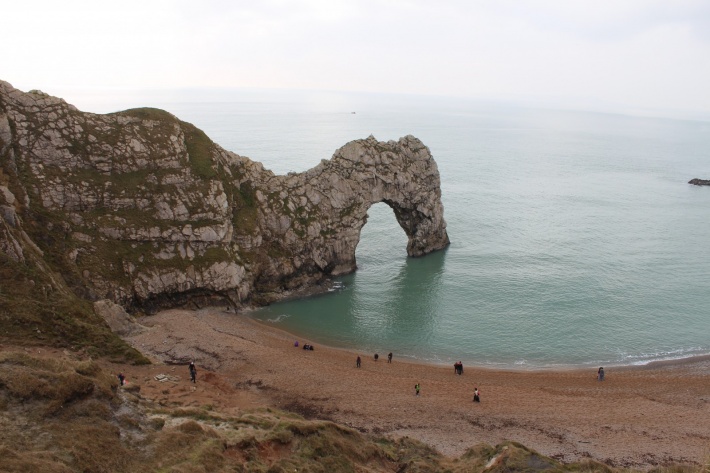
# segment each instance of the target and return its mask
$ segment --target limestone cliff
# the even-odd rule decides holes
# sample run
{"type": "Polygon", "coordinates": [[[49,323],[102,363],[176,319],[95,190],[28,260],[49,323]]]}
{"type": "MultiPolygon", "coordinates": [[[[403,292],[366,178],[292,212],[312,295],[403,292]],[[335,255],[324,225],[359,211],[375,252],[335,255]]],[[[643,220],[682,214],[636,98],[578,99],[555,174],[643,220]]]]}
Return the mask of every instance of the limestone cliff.
{"type": "Polygon", "coordinates": [[[449,244],[443,213],[438,169],[427,147],[410,135],[397,141],[381,142],[372,137],[347,143],[332,158],[303,173],[276,175],[256,162],[220,148],[197,128],[161,110],[145,108],[102,115],[81,112],[61,99],[36,91],[25,93],[0,80],[0,255],[19,264],[36,264],[89,299],[107,298],[127,307],[149,310],[203,300],[228,300],[235,305],[266,303],[356,269],[355,250],[371,204],[387,202],[408,237],[407,254],[419,257],[449,244]]]}

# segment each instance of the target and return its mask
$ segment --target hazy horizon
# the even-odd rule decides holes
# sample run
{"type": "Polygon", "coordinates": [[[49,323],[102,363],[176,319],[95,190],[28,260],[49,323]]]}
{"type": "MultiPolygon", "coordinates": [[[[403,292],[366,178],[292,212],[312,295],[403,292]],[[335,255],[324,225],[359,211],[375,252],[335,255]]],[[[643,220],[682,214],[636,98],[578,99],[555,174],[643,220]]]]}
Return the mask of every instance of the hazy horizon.
{"type": "Polygon", "coordinates": [[[294,105],[327,109],[333,111],[339,108],[344,112],[358,112],[352,108],[365,103],[372,107],[379,98],[378,106],[401,105],[408,101],[410,107],[430,106],[435,103],[452,107],[477,105],[483,107],[502,107],[516,109],[528,109],[576,112],[587,112],[603,114],[679,120],[710,121],[710,113],[677,109],[658,109],[595,105],[551,100],[547,102],[540,100],[512,100],[476,98],[448,95],[434,95],[388,92],[370,92],[326,90],[224,87],[154,88],[144,88],[92,87],[84,89],[70,88],[21,88],[5,78],[1,78],[22,91],[38,90],[60,98],[84,112],[97,113],[108,113],[133,108],[146,107],[163,108],[179,103],[222,103],[237,102],[254,103],[258,102],[281,103],[279,99],[294,105]]]}
{"type": "Polygon", "coordinates": [[[525,3],[507,0],[497,2],[452,0],[435,4],[421,0],[360,1],[348,0],[268,0],[257,2],[210,0],[198,4],[182,0],[128,1],[117,3],[100,3],[83,0],[28,0],[7,4],[3,10],[8,20],[0,32],[5,49],[0,77],[22,90],[38,89],[76,103],[78,94],[147,90],[183,91],[187,89],[243,90],[335,91],[348,94],[407,94],[418,97],[459,97],[465,100],[614,113],[708,119],[710,113],[710,3],[703,0],[624,0],[616,2],[537,0],[525,3]]]}

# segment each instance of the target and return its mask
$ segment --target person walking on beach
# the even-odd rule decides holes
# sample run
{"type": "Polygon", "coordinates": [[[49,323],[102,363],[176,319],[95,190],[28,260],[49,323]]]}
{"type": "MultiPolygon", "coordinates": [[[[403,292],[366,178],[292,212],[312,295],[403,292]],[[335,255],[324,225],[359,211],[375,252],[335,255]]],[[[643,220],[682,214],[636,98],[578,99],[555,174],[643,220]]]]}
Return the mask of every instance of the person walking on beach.
{"type": "Polygon", "coordinates": [[[602,367],[600,367],[597,374],[598,381],[604,381],[604,368],[602,367]]]}
{"type": "Polygon", "coordinates": [[[480,404],[480,393],[476,386],[474,389],[473,403],[474,402],[479,402],[480,404]]]}
{"type": "Polygon", "coordinates": [[[374,355],[374,360],[377,361],[379,357],[379,356],[376,352],[374,355]]]}
{"type": "Polygon", "coordinates": [[[117,377],[119,380],[120,386],[122,386],[124,385],[125,377],[122,372],[119,372],[117,376],[117,377]]]}
{"type": "Polygon", "coordinates": [[[416,383],[414,389],[415,387],[415,395],[418,396],[420,395],[420,384],[418,383],[416,383]]]}
{"type": "Polygon", "coordinates": [[[361,358],[359,355],[356,360],[356,367],[359,368],[361,367],[361,358]]]}
{"type": "Polygon", "coordinates": [[[392,361],[392,359],[393,355],[391,351],[388,355],[388,363],[391,363],[392,361]]]}
{"type": "Polygon", "coordinates": [[[190,378],[191,382],[196,383],[196,374],[197,372],[196,367],[194,363],[194,361],[192,361],[191,363],[190,361],[189,368],[190,378]]]}

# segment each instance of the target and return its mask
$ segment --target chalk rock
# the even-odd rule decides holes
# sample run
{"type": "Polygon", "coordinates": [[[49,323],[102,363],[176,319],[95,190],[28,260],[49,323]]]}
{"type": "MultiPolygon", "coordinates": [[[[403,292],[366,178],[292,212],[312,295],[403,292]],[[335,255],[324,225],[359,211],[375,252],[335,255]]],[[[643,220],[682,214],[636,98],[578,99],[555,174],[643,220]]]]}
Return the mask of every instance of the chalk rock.
{"type": "Polygon", "coordinates": [[[48,256],[45,264],[58,274],[67,274],[76,291],[125,306],[145,310],[185,305],[193,306],[228,301],[230,305],[263,304],[323,285],[331,277],[356,270],[355,249],[370,206],[382,202],[390,206],[408,239],[407,254],[415,258],[448,246],[438,168],[428,148],[413,135],[395,141],[381,142],[372,137],[353,141],[336,150],[333,157],[304,172],[278,176],[258,163],[219,147],[200,130],[162,110],[143,108],[102,115],[82,112],[58,98],[37,91],[25,93],[0,80],[0,223],[0,251],[20,262],[29,249],[48,256]]]}

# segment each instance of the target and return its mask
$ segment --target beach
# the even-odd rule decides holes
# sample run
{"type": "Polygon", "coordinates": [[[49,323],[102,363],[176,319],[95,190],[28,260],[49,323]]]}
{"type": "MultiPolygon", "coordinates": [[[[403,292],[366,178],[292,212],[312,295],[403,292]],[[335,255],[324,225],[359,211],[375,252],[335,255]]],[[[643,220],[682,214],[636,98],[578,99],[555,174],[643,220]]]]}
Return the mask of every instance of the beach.
{"type": "Polygon", "coordinates": [[[130,383],[139,385],[142,396],[159,403],[192,406],[210,406],[226,412],[271,407],[297,412],[305,417],[330,420],[367,433],[391,437],[410,437],[423,441],[447,456],[456,457],[478,443],[496,444],[508,439],[567,463],[589,457],[612,466],[646,469],[670,463],[704,463],[710,454],[710,356],[632,367],[605,367],[605,381],[597,382],[596,369],[525,371],[495,370],[465,365],[463,375],[455,374],[453,367],[403,361],[394,354],[392,363],[388,363],[386,347],[375,362],[372,354],[315,345],[313,351],[301,349],[310,340],[299,338],[299,347],[294,347],[294,336],[242,315],[216,308],[195,311],[169,310],[138,319],[142,327],[127,340],[156,363],[144,367],[110,366],[114,370],[123,369],[130,383]],[[188,362],[194,360],[198,369],[196,385],[189,382],[188,362]],[[169,374],[174,381],[161,383],[153,378],[158,374],[169,374]],[[475,387],[481,392],[481,403],[472,402],[475,387]],[[417,397],[413,386],[419,382],[422,393],[417,397]],[[355,368],[358,354],[362,360],[362,368],[355,368]]]}

